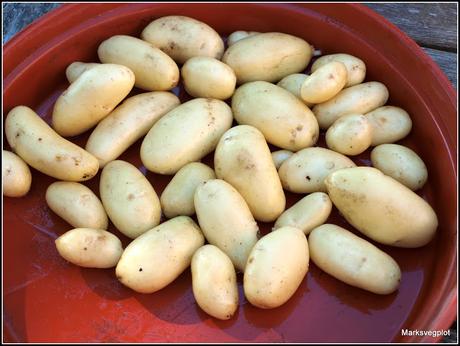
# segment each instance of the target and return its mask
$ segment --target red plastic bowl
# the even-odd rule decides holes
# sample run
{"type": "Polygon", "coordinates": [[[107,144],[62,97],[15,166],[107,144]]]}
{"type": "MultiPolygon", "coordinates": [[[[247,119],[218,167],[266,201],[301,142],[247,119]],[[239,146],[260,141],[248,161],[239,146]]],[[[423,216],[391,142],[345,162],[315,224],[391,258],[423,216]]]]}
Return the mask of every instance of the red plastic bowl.
{"type": "MultiPolygon", "coordinates": [[[[212,319],[198,308],[192,294],[189,270],[168,287],[152,295],[137,294],[116,281],[114,270],[95,270],[79,268],[64,261],[57,253],[53,240],[71,227],[49,210],[44,201],[45,189],[55,180],[33,170],[32,191],[23,199],[4,198],[4,292],[4,330],[6,341],[51,342],[301,342],[433,342],[440,338],[401,335],[401,329],[447,330],[455,318],[457,298],[456,256],[457,252],[456,158],[457,128],[456,94],[447,78],[424,52],[402,32],[364,6],[349,4],[166,4],[66,4],[43,17],[11,40],[4,48],[4,116],[16,105],[29,105],[48,121],[54,101],[67,86],[64,70],[74,60],[97,61],[96,49],[101,41],[115,34],[138,35],[153,18],[174,14],[187,15],[208,23],[224,36],[236,30],[281,31],[302,37],[325,53],[346,52],[362,58],[368,66],[367,80],[377,80],[386,84],[390,91],[389,104],[403,107],[411,114],[414,124],[412,132],[402,143],[416,150],[429,168],[429,182],[420,193],[436,210],[440,222],[437,236],[429,245],[418,249],[400,249],[377,245],[399,261],[403,274],[400,289],[392,295],[379,296],[346,285],[322,272],[312,264],[309,273],[291,300],[280,308],[269,310],[254,309],[244,298],[240,281],[240,306],[235,318],[225,322],[212,319]]],[[[170,178],[146,172],[139,160],[139,142],[120,157],[138,165],[160,194],[170,178]]],[[[97,193],[98,176],[86,183],[97,193]]],[[[369,164],[368,153],[355,159],[360,164],[369,164]]],[[[335,211],[329,221],[346,225],[335,211]]],[[[83,146],[88,134],[72,139],[83,146]]],[[[300,196],[287,193],[289,206],[300,196]]],[[[111,226],[111,230],[121,237],[125,245],[128,240],[111,226]]],[[[262,225],[266,232],[270,225],[262,225]]]]}

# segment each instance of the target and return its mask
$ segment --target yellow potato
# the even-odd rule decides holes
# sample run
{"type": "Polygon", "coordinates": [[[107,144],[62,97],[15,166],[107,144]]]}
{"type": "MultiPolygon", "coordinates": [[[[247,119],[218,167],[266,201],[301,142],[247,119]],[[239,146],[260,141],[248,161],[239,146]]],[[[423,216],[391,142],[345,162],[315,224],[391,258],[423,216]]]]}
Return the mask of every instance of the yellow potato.
{"type": "Polygon", "coordinates": [[[228,46],[231,46],[238,41],[243,39],[254,35],[259,34],[259,32],[251,31],[235,31],[228,36],[227,41],[228,46]]]}
{"type": "Polygon", "coordinates": [[[27,194],[31,188],[32,176],[30,170],[26,163],[17,155],[12,152],[3,149],[2,154],[2,171],[3,191],[3,195],[9,197],[21,197],[27,194]]]}
{"type": "Polygon", "coordinates": [[[98,160],[92,155],[83,149],[58,135],[52,128],[31,109],[25,106],[17,106],[10,111],[5,121],[5,131],[7,140],[13,151],[23,159],[27,164],[43,173],[60,180],[71,181],[84,181],[90,179],[95,176],[99,168],[98,160]]]}
{"type": "Polygon", "coordinates": [[[74,62],[67,67],[66,72],[66,76],[69,83],[73,83],[82,73],[96,66],[101,65],[98,63],[86,63],[80,62],[76,61],[78,62],[74,62]]]}
{"type": "Polygon", "coordinates": [[[367,118],[361,114],[349,114],[341,117],[334,122],[331,127],[329,127],[326,133],[326,144],[330,149],[345,155],[358,155],[368,149],[371,144],[372,138],[372,128],[367,118]]]}
{"type": "Polygon", "coordinates": [[[311,68],[312,73],[327,64],[334,61],[343,63],[347,70],[347,82],[345,87],[350,87],[362,83],[365,78],[366,74],[366,66],[364,62],[360,59],[354,56],[347,54],[339,53],[337,54],[332,54],[319,57],[313,64],[311,68]]]}
{"type": "Polygon", "coordinates": [[[380,243],[399,247],[412,248],[424,246],[434,237],[438,224],[437,216],[429,204],[423,199],[408,188],[392,178],[385,175],[376,168],[366,167],[355,167],[339,170],[330,174],[325,181],[328,193],[333,203],[350,224],[370,238],[380,243]]]}
{"type": "Polygon", "coordinates": [[[372,141],[371,145],[374,146],[381,144],[394,143],[407,136],[410,132],[412,128],[412,122],[408,113],[401,108],[393,106],[384,106],[378,108],[371,112],[365,114],[371,124],[372,130],[372,141]]]}
{"type": "Polygon", "coordinates": [[[191,218],[186,216],[179,216],[161,224],[143,234],[134,240],[126,247],[116,268],[116,276],[124,285],[140,293],[153,293],[163,288],[175,280],[184,270],[190,266],[192,257],[196,250],[204,245],[204,238],[199,228],[191,218]]]}
{"type": "Polygon", "coordinates": [[[304,101],[301,97],[301,89],[304,82],[307,78],[308,76],[309,75],[300,73],[296,73],[287,76],[280,80],[276,85],[290,92],[304,103],[310,108],[314,104],[309,102],[304,101]]]}
{"type": "Polygon", "coordinates": [[[279,168],[283,162],[293,155],[293,152],[286,150],[279,150],[271,153],[273,161],[275,165],[276,169],[280,169],[279,168]]]}
{"type": "Polygon", "coordinates": [[[321,269],[335,278],[348,284],[378,294],[389,294],[397,290],[401,279],[401,271],[396,261],[390,256],[373,245],[369,242],[355,235],[349,231],[341,227],[331,224],[325,224],[314,229],[308,238],[311,259],[313,263],[321,269]]]}
{"type": "Polygon", "coordinates": [[[255,245],[250,254],[244,275],[244,293],[246,297],[251,304],[260,308],[266,309],[275,308],[282,305],[290,299],[300,285],[308,270],[309,264],[309,252],[307,238],[303,232],[293,227],[283,227],[262,237],[255,245]]]}

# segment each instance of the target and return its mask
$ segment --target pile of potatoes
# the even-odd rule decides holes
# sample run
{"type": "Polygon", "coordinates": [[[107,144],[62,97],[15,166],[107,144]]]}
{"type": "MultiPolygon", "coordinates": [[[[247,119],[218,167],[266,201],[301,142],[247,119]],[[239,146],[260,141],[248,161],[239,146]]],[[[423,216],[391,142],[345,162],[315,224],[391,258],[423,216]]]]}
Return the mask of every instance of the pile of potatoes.
{"type": "Polygon", "coordinates": [[[218,33],[204,23],[184,16],[167,16],[152,21],[138,38],[119,34],[101,42],[98,49],[99,63],[74,62],[65,70],[70,86],[55,102],[51,127],[27,106],[17,106],[9,112],[5,122],[6,137],[13,152],[3,151],[3,195],[13,197],[24,196],[30,189],[32,177],[28,165],[58,180],[49,186],[44,197],[50,209],[74,227],[55,240],[58,253],[70,262],[83,267],[102,268],[116,267],[116,277],[126,286],[140,293],[152,293],[166,287],[191,265],[193,292],[199,307],[217,319],[231,319],[238,306],[237,271],[242,272],[245,298],[253,305],[265,309],[278,307],[290,299],[307,274],[310,258],[316,266],[343,282],[377,294],[389,294],[398,289],[402,272],[395,260],[370,242],[339,226],[326,223],[334,205],[351,226],[376,243],[409,248],[425,246],[433,237],[438,225],[436,214],[427,202],[414,192],[425,184],[428,176],[426,167],[418,155],[409,148],[394,143],[408,135],[412,126],[409,114],[400,108],[386,104],[390,92],[378,81],[365,82],[366,66],[362,60],[349,54],[320,55],[311,66],[311,75],[303,74],[316,51],[302,38],[279,32],[264,33],[237,31],[228,36],[227,48],[218,33]],[[117,158],[134,143],[143,138],[139,157],[150,172],[174,176],[160,196],[141,171],[130,163],[117,158]],[[363,153],[371,147],[372,167],[357,167],[349,157],[363,153]],[[183,103],[170,91],[177,85],[181,76],[186,92],[194,98],[183,103]],[[122,233],[133,240],[125,249],[115,235],[107,231],[109,220],[122,233]],[[94,178],[100,168],[99,197],[81,182],[94,178]],[[92,130],[84,149],[65,138],[79,135],[92,130]],[[300,200],[287,210],[284,190],[299,194],[300,200]],[[258,222],[274,222],[272,233],[260,237],[258,222]],[[213,151],[215,156],[213,169],[199,161],[213,151]],[[320,132],[324,130],[327,148],[316,146],[320,132]],[[134,86],[144,91],[126,99],[134,86]],[[271,153],[269,143],[279,149],[271,153]]]}

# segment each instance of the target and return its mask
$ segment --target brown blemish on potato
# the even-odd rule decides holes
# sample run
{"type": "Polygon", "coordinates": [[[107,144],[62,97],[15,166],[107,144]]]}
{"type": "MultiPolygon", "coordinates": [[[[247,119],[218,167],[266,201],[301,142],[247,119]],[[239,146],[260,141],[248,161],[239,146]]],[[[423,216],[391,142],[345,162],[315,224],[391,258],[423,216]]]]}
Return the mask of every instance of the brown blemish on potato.
{"type": "Polygon", "coordinates": [[[170,50],[174,50],[176,47],[177,46],[175,42],[173,41],[168,41],[168,47],[170,50]]]}
{"type": "Polygon", "coordinates": [[[135,197],[135,195],[131,193],[129,195],[128,193],[127,199],[129,200],[133,200],[135,197]]]}
{"type": "Polygon", "coordinates": [[[55,160],[59,162],[63,160],[64,159],[66,158],[58,154],[56,155],[55,156],[55,160]]]}
{"type": "Polygon", "coordinates": [[[299,132],[303,130],[303,125],[299,124],[296,128],[297,132],[298,130],[299,132]]]}
{"type": "Polygon", "coordinates": [[[201,44],[199,48],[201,50],[203,50],[206,46],[206,42],[205,42],[201,43],[201,44]]]}
{"type": "Polygon", "coordinates": [[[308,181],[311,181],[311,177],[307,175],[306,178],[308,181]]]}
{"type": "Polygon", "coordinates": [[[335,79],[335,78],[333,74],[329,74],[328,77],[328,79],[335,79]]]}

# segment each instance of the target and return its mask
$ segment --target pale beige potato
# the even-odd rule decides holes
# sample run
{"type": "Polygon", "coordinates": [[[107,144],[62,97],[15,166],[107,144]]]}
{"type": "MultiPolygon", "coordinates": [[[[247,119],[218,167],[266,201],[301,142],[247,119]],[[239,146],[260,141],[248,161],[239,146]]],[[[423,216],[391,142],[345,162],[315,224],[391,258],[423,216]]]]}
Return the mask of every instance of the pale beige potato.
{"type": "Polygon", "coordinates": [[[312,146],[316,143],[319,135],[319,129],[317,121],[314,115],[306,105],[291,93],[284,89],[268,82],[259,81],[244,84],[236,90],[232,98],[232,109],[235,120],[242,125],[251,125],[261,131],[268,142],[280,148],[295,151],[312,146]]]}
{"type": "Polygon", "coordinates": [[[178,97],[169,92],[160,91],[143,93],[128,98],[99,123],[88,138],[85,149],[92,154],[98,159],[100,167],[103,168],[107,163],[116,159],[133,144],[138,140],[147,134],[154,124],[164,115],[181,104],[178,97]]]}
{"type": "Polygon", "coordinates": [[[370,147],[372,140],[372,128],[366,116],[359,114],[349,114],[341,117],[334,122],[328,129],[325,137],[327,146],[332,150],[342,154],[352,156],[361,154],[370,147]]]}
{"type": "Polygon", "coordinates": [[[290,92],[304,103],[308,106],[307,107],[311,108],[314,104],[309,102],[304,101],[301,97],[301,89],[304,82],[307,78],[310,75],[300,73],[296,73],[287,76],[280,80],[276,85],[290,92]]]}
{"type": "Polygon", "coordinates": [[[311,59],[313,51],[312,46],[304,40],[298,37],[283,33],[277,32],[270,32],[268,33],[262,33],[245,38],[236,42],[227,49],[222,57],[222,61],[231,67],[235,72],[237,79],[237,84],[241,84],[253,81],[259,81],[276,82],[289,75],[303,71],[307,66],[311,59]]]}
{"type": "Polygon", "coordinates": [[[134,239],[159,224],[161,216],[161,207],[159,199],[153,187],[139,169],[130,163],[120,160],[115,160],[107,164],[102,171],[100,179],[99,189],[102,203],[110,219],[118,230],[128,237],[134,239]]]}
{"type": "Polygon", "coordinates": [[[150,43],[163,51],[179,64],[183,64],[189,59],[196,56],[205,56],[218,59],[221,59],[224,49],[224,43],[222,39],[215,30],[205,23],[189,17],[183,16],[164,16],[153,21],[141,32],[141,39],[150,43]]]}
{"type": "Polygon", "coordinates": [[[316,117],[321,129],[327,129],[339,118],[344,115],[351,114],[364,114],[372,111],[384,105],[388,99],[389,93],[385,85],[379,82],[372,81],[352,86],[344,89],[331,99],[323,103],[315,105],[312,110],[316,117]]]}
{"type": "Polygon", "coordinates": [[[259,32],[251,31],[235,31],[228,36],[227,41],[228,46],[231,46],[238,41],[251,36],[259,34],[259,32]]]}
{"type": "Polygon", "coordinates": [[[215,179],[216,177],[213,169],[203,163],[197,162],[192,162],[184,166],[177,172],[163,191],[160,198],[161,207],[164,214],[167,218],[170,218],[181,215],[191,216],[195,213],[194,198],[195,190],[201,183],[211,179],[215,179]]]}
{"type": "Polygon", "coordinates": [[[174,174],[182,167],[188,163],[198,161],[215,149],[218,142],[223,133],[231,127],[233,121],[231,108],[223,101],[212,99],[197,98],[184,103],[170,111],[154,124],[143,140],[140,152],[142,162],[147,169],[153,172],[161,174],[174,174]]]}
{"type": "Polygon", "coordinates": [[[79,62],[78,61],[71,63],[66,69],[66,76],[69,83],[73,83],[82,73],[96,66],[101,65],[98,63],[89,63],[79,62]]]}
{"type": "Polygon", "coordinates": [[[311,148],[307,148],[295,153],[282,164],[278,171],[283,188],[291,192],[298,193],[326,192],[326,187],[324,184],[324,180],[330,173],[342,168],[351,167],[355,167],[354,161],[343,155],[328,149],[320,147],[315,147],[311,148]]]}
{"type": "Polygon", "coordinates": [[[41,118],[31,109],[25,106],[17,106],[9,112],[5,121],[5,130],[7,141],[14,152],[24,160],[27,164],[43,173],[60,180],[71,181],[84,181],[90,179],[97,174],[99,167],[98,160],[91,154],[75,144],[63,138],[58,134],[41,118]]]}
{"type": "Polygon", "coordinates": [[[305,235],[301,230],[291,227],[286,226],[270,233],[260,239],[253,248],[250,254],[244,275],[243,282],[245,296],[251,304],[257,307],[265,309],[275,308],[282,305],[288,301],[299,287],[308,271],[309,265],[309,251],[307,239],[305,235]]]}
{"type": "Polygon", "coordinates": [[[294,153],[288,150],[279,150],[271,153],[273,161],[275,165],[276,169],[280,169],[279,168],[283,162],[293,155],[294,153]]]}
{"type": "Polygon", "coordinates": [[[351,232],[341,227],[331,224],[324,224],[314,229],[308,238],[311,261],[322,270],[339,280],[351,285],[374,293],[383,295],[390,294],[397,290],[399,286],[401,277],[401,271],[396,261],[387,254],[369,242],[357,236],[351,232]]]}
{"type": "Polygon", "coordinates": [[[194,197],[194,202],[198,220],[201,229],[205,237],[209,243],[218,247],[228,256],[234,265],[239,271],[244,272],[248,256],[252,248],[257,241],[259,229],[246,202],[237,190],[228,183],[219,179],[213,179],[205,182],[197,187],[194,197]]]}
{"type": "Polygon", "coordinates": [[[191,263],[192,285],[193,292],[195,299],[202,310],[213,317],[223,320],[228,320],[234,315],[238,307],[238,289],[235,270],[231,261],[225,253],[215,246],[207,244],[198,249],[193,256],[191,263]]]}
{"type": "Polygon", "coordinates": [[[2,177],[3,195],[9,197],[21,197],[27,194],[31,188],[32,176],[30,170],[26,163],[17,155],[12,152],[3,149],[2,154],[2,177]]]}
{"type": "Polygon", "coordinates": [[[302,230],[307,235],[316,227],[327,221],[332,209],[332,202],[326,193],[320,192],[315,192],[304,197],[288,209],[281,214],[274,224],[273,230],[275,230],[286,226],[290,226],[302,230]]]}
{"type": "Polygon", "coordinates": [[[52,127],[60,135],[65,137],[78,135],[86,131],[94,126],[105,117],[126,97],[133,87],[135,79],[133,72],[125,66],[113,64],[100,64],[82,73],[59,97],[54,105],[52,117],[52,127]]]}
{"type": "Polygon", "coordinates": [[[372,130],[372,141],[371,145],[374,146],[382,144],[394,143],[407,136],[410,132],[412,128],[412,121],[408,113],[404,109],[393,106],[384,106],[378,108],[371,112],[365,114],[371,124],[372,130]]]}
{"type": "Polygon", "coordinates": [[[395,179],[413,191],[417,190],[423,187],[428,178],[428,173],[427,168],[423,161],[414,151],[407,147],[395,144],[382,144],[375,147],[371,152],[371,161],[373,166],[381,171],[385,174],[395,179]]]}
{"type": "Polygon", "coordinates": [[[198,56],[200,57],[194,57],[186,61],[181,70],[181,74],[184,86],[188,94],[194,97],[212,98],[222,100],[230,98],[234,93],[236,82],[236,77],[234,72],[229,66],[214,58],[198,56]]]}
{"type": "Polygon", "coordinates": [[[366,66],[364,62],[360,59],[354,56],[347,54],[341,53],[336,54],[331,54],[322,56],[317,59],[313,64],[310,71],[314,72],[323,66],[329,63],[334,61],[343,63],[347,70],[347,82],[345,86],[346,87],[354,86],[363,82],[365,78],[366,74],[366,66]]]}
{"type": "Polygon", "coordinates": [[[111,268],[116,266],[122,254],[123,250],[121,242],[118,237],[111,233],[102,229],[82,228],[75,228],[63,234],[55,240],[56,247],[60,255],[65,259],[71,263],[82,267],[91,268],[111,268]]]}
{"type": "Polygon", "coordinates": [[[375,168],[369,167],[353,167],[339,170],[330,174],[325,181],[328,193],[333,203],[349,223],[361,232],[373,240],[382,244],[406,248],[414,248],[423,246],[430,242],[436,232],[438,221],[436,214],[430,205],[422,198],[405,186],[375,168]]]}
{"type": "Polygon", "coordinates": [[[267,222],[273,221],[284,211],[286,200],[276,168],[273,162],[269,148],[261,132],[254,127],[246,125],[240,125],[232,128],[223,134],[217,146],[214,156],[214,167],[217,177],[228,182],[243,196],[256,220],[267,222]]]}
{"type": "Polygon", "coordinates": [[[196,250],[204,245],[204,237],[196,223],[190,217],[184,216],[180,216],[165,222],[146,232],[131,242],[124,251],[116,267],[116,275],[119,281],[126,286],[137,292],[144,293],[153,293],[165,287],[175,280],[182,272],[190,266],[192,257],[196,250]]]}

